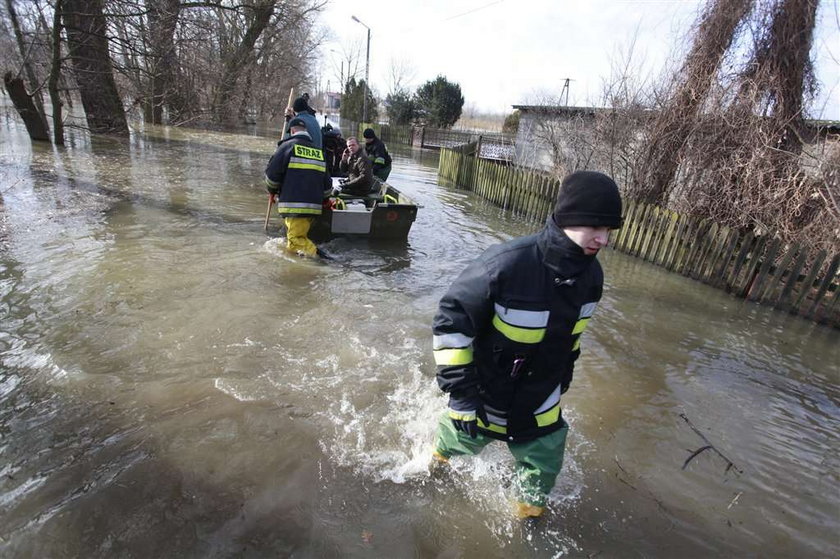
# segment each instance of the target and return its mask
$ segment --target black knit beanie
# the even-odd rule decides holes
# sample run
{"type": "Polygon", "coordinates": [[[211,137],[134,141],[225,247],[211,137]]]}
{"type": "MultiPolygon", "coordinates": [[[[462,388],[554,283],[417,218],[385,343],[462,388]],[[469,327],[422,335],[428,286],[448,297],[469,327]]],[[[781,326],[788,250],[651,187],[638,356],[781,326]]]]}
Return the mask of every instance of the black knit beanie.
{"type": "Polygon", "coordinates": [[[296,113],[306,112],[310,112],[310,108],[307,101],[304,97],[299,97],[294,100],[293,107],[293,111],[296,113]]]}
{"type": "Polygon", "coordinates": [[[553,214],[553,218],[556,224],[561,227],[573,226],[608,227],[612,229],[619,228],[622,223],[622,204],[620,194],[616,183],[609,177],[603,173],[590,171],[578,171],[567,176],[562,183],[553,214]]]}

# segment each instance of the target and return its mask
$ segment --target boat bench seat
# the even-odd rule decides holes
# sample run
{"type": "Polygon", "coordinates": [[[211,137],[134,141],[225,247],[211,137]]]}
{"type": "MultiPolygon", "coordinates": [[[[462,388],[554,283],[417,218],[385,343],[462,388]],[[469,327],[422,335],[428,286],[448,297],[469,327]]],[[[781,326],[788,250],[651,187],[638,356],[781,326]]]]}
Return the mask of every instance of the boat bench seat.
{"type": "Polygon", "coordinates": [[[383,202],[387,191],[388,185],[384,182],[375,177],[374,176],[374,181],[379,184],[379,190],[371,192],[368,195],[362,196],[350,194],[339,194],[338,197],[343,200],[362,200],[368,208],[379,202],[383,202]]]}

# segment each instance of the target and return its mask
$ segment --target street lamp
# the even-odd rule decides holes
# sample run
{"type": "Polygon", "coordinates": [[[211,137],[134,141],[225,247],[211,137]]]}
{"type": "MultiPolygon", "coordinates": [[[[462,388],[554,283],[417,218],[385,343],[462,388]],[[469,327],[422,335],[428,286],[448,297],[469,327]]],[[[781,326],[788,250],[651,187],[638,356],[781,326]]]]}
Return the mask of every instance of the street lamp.
{"type": "Polygon", "coordinates": [[[367,30],[367,47],[366,58],[365,81],[365,86],[363,104],[363,122],[367,123],[367,114],[368,92],[369,66],[370,44],[370,28],[356,17],[355,15],[351,15],[352,20],[364,26],[367,30]]]}

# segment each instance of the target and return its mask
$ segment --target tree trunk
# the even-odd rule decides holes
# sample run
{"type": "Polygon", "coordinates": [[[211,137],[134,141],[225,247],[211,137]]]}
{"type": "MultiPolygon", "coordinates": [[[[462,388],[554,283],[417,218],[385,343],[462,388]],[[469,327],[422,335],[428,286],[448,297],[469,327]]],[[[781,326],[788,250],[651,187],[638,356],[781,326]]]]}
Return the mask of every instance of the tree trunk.
{"type": "Polygon", "coordinates": [[[64,0],[63,20],[67,35],[70,56],[90,131],[94,133],[124,133],[128,130],[124,108],[115,83],[108,46],[107,25],[103,10],[102,0],[64,0]]]}
{"type": "Polygon", "coordinates": [[[4,81],[5,87],[16,109],[25,123],[30,138],[35,141],[49,141],[49,134],[44,125],[44,122],[25,86],[23,80],[18,77],[13,77],[12,72],[6,72],[4,76],[4,81]]]}
{"type": "MultiPolygon", "coordinates": [[[[164,106],[168,105],[177,98],[174,91],[176,87],[175,79],[177,64],[175,53],[174,36],[178,21],[181,5],[180,0],[147,0],[148,17],[151,47],[151,80],[152,124],[162,124],[164,106]]],[[[177,107],[176,112],[180,112],[181,107],[177,107]]]]}
{"type": "Polygon", "coordinates": [[[35,92],[31,96],[42,122],[42,127],[48,131],[48,127],[43,102],[39,91],[37,79],[29,59],[23,36],[19,24],[15,7],[12,0],[6,0],[6,5],[13,28],[19,50],[23,63],[23,67],[29,81],[31,89],[35,92]]]}
{"type": "Polygon", "coordinates": [[[64,145],[64,131],[63,126],[62,103],[60,97],[59,84],[59,80],[61,73],[61,17],[63,0],[56,0],[54,8],[54,12],[52,32],[52,59],[48,85],[49,93],[52,104],[53,122],[53,131],[54,141],[56,145],[64,145]]]}
{"type": "Polygon", "coordinates": [[[230,105],[239,79],[249,59],[252,55],[254,46],[262,33],[267,26],[274,11],[276,0],[263,0],[253,7],[253,18],[242,40],[232,55],[225,62],[224,69],[214,104],[214,114],[217,121],[223,123],[231,121],[236,113],[230,105]]]}

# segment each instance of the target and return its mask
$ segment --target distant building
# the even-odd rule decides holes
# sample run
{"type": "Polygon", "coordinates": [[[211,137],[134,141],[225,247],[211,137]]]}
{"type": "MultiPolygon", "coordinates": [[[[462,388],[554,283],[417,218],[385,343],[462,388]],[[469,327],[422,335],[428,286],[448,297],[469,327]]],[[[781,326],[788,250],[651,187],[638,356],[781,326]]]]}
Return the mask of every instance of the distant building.
{"type": "Polygon", "coordinates": [[[513,109],[521,111],[515,142],[515,164],[539,169],[550,170],[553,166],[552,150],[548,136],[552,134],[551,128],[555,125],[574,122],[578,126],[586,127],[594,124],[596,113],[608,109],[589,107],[538,105],[512,105],[513,109]]]}
{"type": "Polygon", "coordinates": [[[334,92],[324,92],[324,101],[325,112],[338,112],[340,109],[342,93],[334,92]]]}

